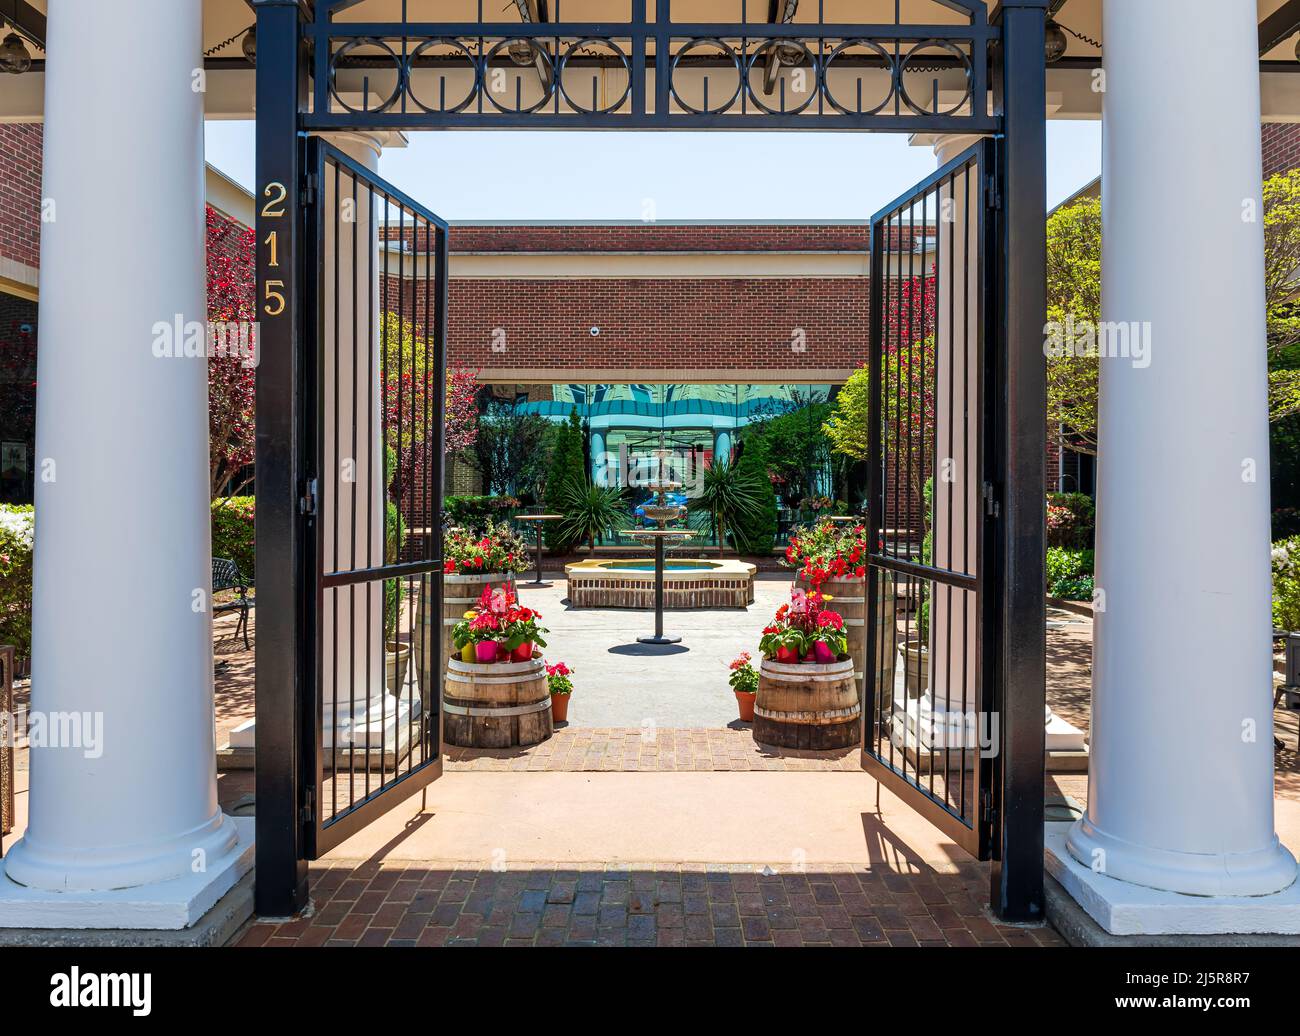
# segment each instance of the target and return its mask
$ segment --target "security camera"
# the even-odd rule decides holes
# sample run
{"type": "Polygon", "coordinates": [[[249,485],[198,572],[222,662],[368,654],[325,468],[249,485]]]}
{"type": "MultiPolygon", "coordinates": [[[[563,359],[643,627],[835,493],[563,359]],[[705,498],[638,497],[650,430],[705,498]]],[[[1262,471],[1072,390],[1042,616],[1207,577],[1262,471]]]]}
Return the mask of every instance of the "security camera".
{"type": "Polygon", "coordinates": [[[589,334],[593,337],[599,336],[600,332],[600,328],[596,326],[589,327],[589,334]]]}

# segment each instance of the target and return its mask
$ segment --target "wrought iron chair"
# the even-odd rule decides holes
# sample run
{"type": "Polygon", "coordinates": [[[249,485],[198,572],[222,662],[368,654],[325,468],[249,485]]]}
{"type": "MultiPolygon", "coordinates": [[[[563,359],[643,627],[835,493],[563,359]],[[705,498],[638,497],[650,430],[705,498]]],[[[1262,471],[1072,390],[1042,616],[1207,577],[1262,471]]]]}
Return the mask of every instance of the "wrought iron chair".
{"type": "Polygon", "coordinates": [[[249,649],[248,626],[250,610],[255,606],[255,598],[248,596],[248,581],[241,573],[235,561],[231,559],[212,557],[212,591],[214,595],[220,591],[233,590],[237,592],[237,597],[230,601],[213,604],[213,615],[237,611],[240,615],[234,635],[238,638],[242,633],[245,649],[249,649]]]}

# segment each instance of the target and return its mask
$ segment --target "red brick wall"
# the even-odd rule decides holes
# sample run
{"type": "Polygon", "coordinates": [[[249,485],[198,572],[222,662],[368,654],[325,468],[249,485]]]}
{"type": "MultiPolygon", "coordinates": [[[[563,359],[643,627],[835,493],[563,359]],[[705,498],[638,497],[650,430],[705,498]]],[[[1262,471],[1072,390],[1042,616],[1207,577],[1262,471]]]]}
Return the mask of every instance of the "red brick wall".
{"type": "MultiPolygon", "coordinates": [[[[789,371],[793,378],[802,370],[855,368],[867,358],[868,296],[866,279],[775,278],[771,279],[703,279],[451,280],[449,288],[449,356],[452,362],[473,368],[573,369],[690,368],[789,371]],[[493,332],[503,329],[505,352],[493,352],[493,332]],[[597,337],[589,333],[593,325],[601,330],[597,337]]],[[[417,311],[417,321],[423,322],[422,304],[417,311]]]]}
{"type": "Polygon", "coordinates": [[[669,251],[866,251],[869,237],[867,225],[780,225],[768,224],[734,225],[644,223],[623,225],[534,226],[526,225],[452,226],[449,236],[449,248],[454,252],[620,252],[669,251]]]}
{"type": "Polygon", "coordinates": [[[0,124],[0,256],[34,267],[39,266],[39,254],[43,126],[39,124],[0,124]]]}
{"type": "Polygon", "coordinates": [[[1265,124],[1262,128],[1262,143],[1264,176],[1267,177],[1279,172],[1285,172],[1300,165],[1300,124],[1265,124]]]}

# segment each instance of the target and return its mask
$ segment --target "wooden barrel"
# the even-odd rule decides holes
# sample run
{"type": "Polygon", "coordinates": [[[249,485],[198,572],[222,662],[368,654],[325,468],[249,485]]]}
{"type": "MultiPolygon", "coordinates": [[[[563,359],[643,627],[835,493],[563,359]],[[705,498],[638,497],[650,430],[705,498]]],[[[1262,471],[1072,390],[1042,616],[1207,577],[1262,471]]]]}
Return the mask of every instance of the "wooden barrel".
{"type": "Polygon", "coordinates": [[[443,738],[446,743],[462,747],[499,748],[536,744],[550,737],[553,731],[552,715],[543,659],[537,657],[522,663],[470,664],[455,658],[449,659],[444,697],[443,738]]]}
{"type": "Polygon", "coordinates": [[[761,664],[759,686],[755,702],[754,738],[757,742],[778,747],[804,749],[839,749],[859,744],[861,736],[861,708],[851,659],[824,665],[812,663],[782,664],[765,658],[761,664]]]}
{"type": "Polygon", "coordinates": [[[430,689],[443,686],[447,657],[458,654],[451,640],[451,628],[477,603],[485,585],[495,589],[504,587],[513,577],[505,573],[478,573],[462,574],[455,573],[442,575],[442,612],[436,615],[433,598],[433,579],[425,580],[425,586],[417,607],[415,645],[416,662],[423,703],[428,706],[430,689]],[[443,649],[438,658],[434,658],[435,624],[441,624],[443,649]]]}
{"type": "MultiPolygon", "coordinates": [[[[844,618],[849,657],[853,660],[860,701],[865,701],[866,647],[866,576],[827,579],[821,586],[821,592],[831,597],[828,607],[844,618]]],[[[875,670],[877,685],[891,699],[893,694],[896,668],[895,599],[893,573],[881,571],[878,578],[877,641],[875,670]]],[[[797,578],[798,586],[811,591],[811,584],[801,573],[797,578]]]]}

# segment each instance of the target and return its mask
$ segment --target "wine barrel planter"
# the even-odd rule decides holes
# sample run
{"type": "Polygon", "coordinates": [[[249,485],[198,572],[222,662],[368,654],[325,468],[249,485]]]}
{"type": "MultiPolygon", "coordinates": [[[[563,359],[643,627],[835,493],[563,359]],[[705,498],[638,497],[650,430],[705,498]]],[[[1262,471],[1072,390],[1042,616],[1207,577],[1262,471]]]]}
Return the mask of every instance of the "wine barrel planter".
{"type": "Polygon", "coordinates": [[[553,731],[551,706],[543,659],[537,657],[526,662],[516,663],[472,664],[453,658],[448,661],[443,707],[443,736],[446,743],[460,747],[501,748],[536,744],[550,737],[553,731]]]}
{"type": "Polygon", "coordinates": [[[463,574],[455,573],[442,575],[443,599],[441,613],[436,615],[432,593],[433,579],[427,579],[417,607],[415,646],[416,662],[423,703],[427,709],[431,688],[441,687],[446,671],[446,658],[458,654],[451,639],[451,628],[463,618],[464,614],[476,605],[485,587],[503,588],[514,578],[507,573],[476,573],[463,574]],[[442,650],[439,658],[434,658],[435,624],[440,624],[442,629],[442,650]]]}
{"type": "Polygon", "coordinates": [[[826,665],[810,663],[782,664],[765,658],[761,664],[759,686],[755,702],[753,735],[757,742],[777,747],[803,749],[837,749],[850,747],[860,742],[861,709],[852,659],[847,659],[826,665]]]}
{"type": "MultiPolygon", "coordinates": [[[[861,702],[865,702],[866,646],[866,580],[864,576],[828,579],[821,585],[821,593],[832,597],[827,606],[844,618],[849,658],[854,662],[854,673],[861,702]]],[[[895,682],[896,661],[895,634],[895,593],[892,572],[880,571],[878,579],[877,632],[876,660],[875,664],[877,695],[881,689],[892,699],[895,682]]],[[[811,584],[801,573],[797,580],[800,587],[811,591],[811,584]]]]}

